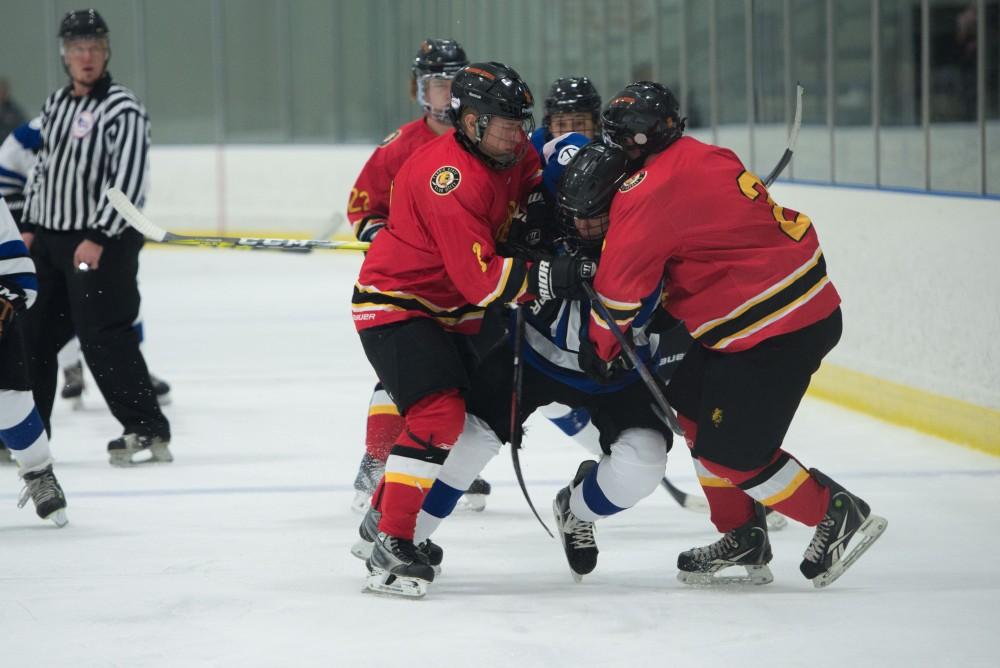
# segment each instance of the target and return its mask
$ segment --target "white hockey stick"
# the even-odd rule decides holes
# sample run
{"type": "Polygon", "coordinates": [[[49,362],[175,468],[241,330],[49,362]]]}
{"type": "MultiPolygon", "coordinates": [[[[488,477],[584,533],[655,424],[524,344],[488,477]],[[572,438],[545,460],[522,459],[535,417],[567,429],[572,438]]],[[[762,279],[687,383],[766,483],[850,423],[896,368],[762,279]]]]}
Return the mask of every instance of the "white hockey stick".
{"type": "Polygon", "coordinates": [[[278,250],[296,252],[309,252],[313,250],[334,250],[367,251],[370,245],[366,242],[355,241],[305,240],[274,238],[230,237],[209,237],[175,234],[160,227],[150,220],[131,203],[126,195],[116,188],[109,188],[106,194],[113,207],[122,215],[129,224],[149,239],[156,242],[180,245],[219,247],[228,248],[278,250]]]}

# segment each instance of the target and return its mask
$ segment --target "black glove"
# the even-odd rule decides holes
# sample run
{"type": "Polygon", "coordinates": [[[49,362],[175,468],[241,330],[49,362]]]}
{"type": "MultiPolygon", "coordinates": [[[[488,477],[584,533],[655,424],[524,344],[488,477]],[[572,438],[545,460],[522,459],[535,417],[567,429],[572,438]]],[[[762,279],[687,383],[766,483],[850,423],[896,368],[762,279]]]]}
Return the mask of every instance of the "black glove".
{"type": "Polygon", "coordinates": [[[533,263],[528,273],[529,292],[537,296],[542,302],[555,298],[572,298],[580,293],[582,283],[593,279],[597,269],[597,263],[590,259],[567,256],[558,256],[540,260],[533,263]]]}
{"type": "MultiPolygon", "coordinates": [[[[581,368],[588,377],[597,382],[604,384],[615,382],[635,368],[630,359],[622,352],[610,361],[606,361],[601,358],[589,338],[581,331],[580,349],[578,357],[578,362],[581,368]]],[[[631,341],[631,331],[625,334],[631,341]]]]}
{"type": "Polygon", "coordinates": [[[511,255],[522,257],[532,260],[547,259],[555,242],[557,229],[554,205],[548,201],[540,188],[529,195],[526,209],[519,209],[512,218],[505,245],[511,255]]]}
{"type": "Polygon", "coordinates": [[[26,297],[24,291],[17,285],[8,281],[0,280],[0,337],[2,337],[5,328],[13,319],[16,313],[26,308],[26,297]]]}
{"type": "Polygon", "coordinates": [[[372,242],[376,235],[386,226],[387,222],[382,216],[369,216],[364,218],[356,224],[355,231],[356,238],[360,241],[367,242],[372,242]]]}

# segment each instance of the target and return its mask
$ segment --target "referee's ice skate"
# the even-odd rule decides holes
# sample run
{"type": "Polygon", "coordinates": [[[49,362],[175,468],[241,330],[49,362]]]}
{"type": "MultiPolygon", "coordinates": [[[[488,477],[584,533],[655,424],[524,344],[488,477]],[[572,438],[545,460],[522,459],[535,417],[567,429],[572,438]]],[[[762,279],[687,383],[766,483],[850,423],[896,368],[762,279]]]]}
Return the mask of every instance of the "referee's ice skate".
{"type": "Polygon", "coordinates": [[[153,463],[168,463],[173,461],[173,456],[169,449],[169,440],[158,436],[151,436],[128,433],[109,442],[107,447],[111,466],[127,467],[140,464],[153,463]]]}

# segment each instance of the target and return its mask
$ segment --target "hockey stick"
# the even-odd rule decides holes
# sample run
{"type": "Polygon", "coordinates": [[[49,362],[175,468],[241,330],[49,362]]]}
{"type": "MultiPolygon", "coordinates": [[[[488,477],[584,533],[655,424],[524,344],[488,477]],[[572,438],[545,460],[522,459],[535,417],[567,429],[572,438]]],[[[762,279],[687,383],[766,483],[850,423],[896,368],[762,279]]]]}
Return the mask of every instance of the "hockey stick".
{"type": "Polygon", "coordinates": [[[518,483],[529,507],[541,525],[552,539],[554,536],[537,511],[526,487],[519,460],[519,451],[522,446],[523,430],[521,415],[521,402],[523,379],[523,366],[522,353],[525,325],[523,307],[515,306],[515,320],[512,391],[511,400],[510,446],[513,466],[518,483]]]}
{"type": "Polygon", "coordinates": [[[805,89],[798,82],[796,85],[796,105],[793,124],[790,130],[787,146],[778,163],[764,181],[765,187],[770,187],[777,178],[789,163],[793,155],[799,132],[801,126],[802,114],[802,97],[805,89]]]}
{"type": "Polygon", "coordinates": [[[706,498],[696,495],[689,494],[681,490],[675,486],[664,476],[661,480],[661,484],[670,496],[683,508],[694,512],[705,513],[709,512],[709,506],[706,498]]]}
{"type": "Polygon", "coordinates": [[[613,317],[607,308],[598,296],[592,285],[588,282],[584,281],[582,285],[593,307],[601,318],[608,324],[609,329],[653,396],[656,403],[655,408],[659,418],[677,435],[683,435],[683,432],[674,414],[659,385],[645,364],[639,357],[632,345],[617,326],[613,317]]]}
{"type": "Polygon", "coordinates": [[[220,247],[224,248],[277,250],[304,253],[316,250],[334,250],[367,251],[370,245],[368,242],[353,241],[307,240],[272,238],[228,237],[207,237],[183,235],[172,233],[158,226],[139,211],[118,188],[109,188],[106,194],[113,207],[122,215],[129,224],[149,239],[156,242],[178,245],[220,247]]]}

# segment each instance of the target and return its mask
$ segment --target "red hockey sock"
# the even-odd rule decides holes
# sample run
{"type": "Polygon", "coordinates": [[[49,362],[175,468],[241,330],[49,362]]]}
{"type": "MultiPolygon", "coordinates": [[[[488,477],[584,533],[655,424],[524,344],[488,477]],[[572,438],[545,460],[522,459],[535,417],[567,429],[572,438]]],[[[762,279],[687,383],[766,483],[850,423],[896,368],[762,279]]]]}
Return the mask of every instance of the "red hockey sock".
{"type": "Polygon", "coordinates": [[[815,526],[824,517],[829,500],[829,490],[819,484],[797,460],[785,451],[779,449],[768,464],[752,471],[739,471],[702,459],[701,463],[714,475],[727,480],[736,485],[752,498],[777,511],[808,526],[815,526]]]}
{"type": "Polygon", "coordinates": [[[372,395],[370,402],[367,421],[366,440],[366,451],[372,458],[385,463],[392,448],[403,429],[405,421],[392,401],[384,390],[377,386],[372,395]]]}
{"type": "MultiPolygon", "coordinates": [[[[709,471],[697,458],[691,455],[699,481],[710,507],[711,521],[720,532],[725,533],[746,523],[753,515],[753,500],[739,488],[709,471]]],[[[697,423],[678,413],[678,420],[683,430],[689,448],[693,448],[697,434],[697,423]]]]}

